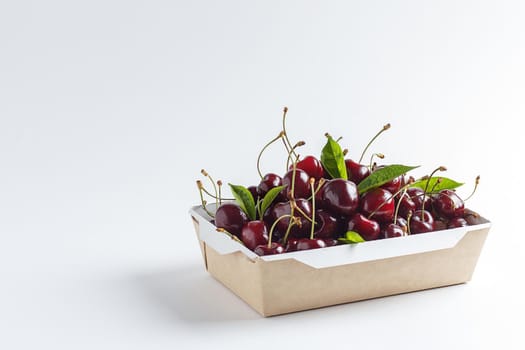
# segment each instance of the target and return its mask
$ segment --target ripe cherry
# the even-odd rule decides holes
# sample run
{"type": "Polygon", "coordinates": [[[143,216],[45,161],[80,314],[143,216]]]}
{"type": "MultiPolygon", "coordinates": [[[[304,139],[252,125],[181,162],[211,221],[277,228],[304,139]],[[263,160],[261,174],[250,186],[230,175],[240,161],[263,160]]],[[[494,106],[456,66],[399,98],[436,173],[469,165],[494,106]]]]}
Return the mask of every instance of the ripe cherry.
{"type": "Polygon", "coordinates": [[[248,222],[248,218],[244,211],[236,204],[232,203],[223,203],[217,210],[215,216],[215,223],[216,227],[221,228],[234,235],[240,238],[243,225],[248,222]]]}
{"type": "MultiPolygon", "coordinates": [[[[301,214],[297,209],[294,209],[294,217],[300,218],[301,224],[300,226],[296,225],[292,226],[290,233],[290,237],[305,237],[310,234],[311,222],[305,217],[312,218],[312,211],[310,203],[305,199],[298,199],[294,202],[300,210],[306,215],[306,217],[301,214]]],[[[290,215],[292,202],[286,202],[276,203],[271,210],[272,223],[276,221],[276,220],[284,215],[290,215]]],[[[288,218],[284,218],[277,223],[277,229],[281,236],[285,234],[289,225],[290,219],[288,218]]]]}
{"type": "Polygon", "coordinates": [[[416,234],[434,231],[434,219],[430,212],[426,210],[418,210],[411,216],[410,223],[410,234],[416,234]]]}
{"type": "Polygon", "coordinates": [[[356,185],[351,181],[340,179],[334,179],[326,182],[321,189],[320,197],[322,206],[331,212],[338,215],[349,216],[353,214],[357,208],[359,203],[359,199],[356,185]]]}
{"type": "Polygon", "coordinates": [[[355,213],[349,221],[347,227],[347,231],[354,231],[360,234],[362,238],[368,241],[370,240],[374,240],[378,238],[380,233],[380,226],[376,221],[368,219],[360,213],[355,213]]]}
{"type": "Polygon", "coordinates": [[[326,243],[323,239],[319,239],[313,238],[315,239],[306,238],[302,238],[297,241],[296,249],[297,251],[304,250],[308,250],[313,249],[322,248],[326,247],[326,243]]]}
{"type": "Polygon", "coordinates": [[[407,192],[410,197],[415,204],[417,209],[422,210],[420,209],[430,210],[431,208],[431,201],[429,197],[425,193],[423,189],[415,187],[408,187],[407,192]]]}
{"type": "Polygon", "coordinates": [[[285,250],[281,244],[274,242],[272,242],[269,247],[267,244],[260,245],[255,248],[254,252],[258,255],[260,256],[267,255],[279,254],[284,253],[285,250]]]}
{"type": "Polygon", "coordinates": [[[446,189],[441,191],[440,191],[438,195],[434,198],[433,202],[433,206],[436,211],[442,216],[448,218],[462,217],[464,214],[464,202],[455,192],[451,190],[446,189]]]}
{"type": "Polygon", "coordinates": [[[392,194],[388,191],[384,189],[380,188],[375,188],[365,193],[361,198],[361,212],[368,217],[382,223],[391,222],[394,216],[395,206],[394,200],[392,194]]]}
{"type": "MultiPolygon", "coordinates": [[[[297,199],[302,198],[310,198],[310,186],[309,181],[310,177],[308,175],[304,170],[300,169],[295,169],[295,178],[293,198],[297,199]]],[[[291,199],[292,184],[293,174],[293,169],[287,172],[282,179],[282,185],[286,186],[282,190],[281,194],[287,198],[291,199]]]]}
{"type": "Polygon", "coordinates": [[[367,166],[360,164],[356,162],[351,159],[346,159],[345,162],[346,167],[347,171],[348,179],[355,183],[355,184],[359,184],[363,179],[370,175],[370,170],[367,166]]]}
{"type": "Polygon", "coordinates": [[[325,210],[320,209],[316,211],[315,219],[316,225],[315,224],[314,238],[334,238],[338,230],[339,224],[337,218],[325,210]]]}
{"type": "Polygon", "coordinates": [[[282,179],[280,176],[273,173],[269,173],[265,175],[264,176],[257,187],[257,192],[258,194],[261,198],[265,196],[268,191],[275,187],[281,186],[282,184],[282,179]]]}
{"type": "Polygon", "coordinates": [[[265,222],[258,220],[250,221],[244,224],[242,230],[241,235],[241,239],[245,246],[251,250],[253,250],[259,245],[263,245],[268,243],[268,232],[265,222]]]}
{"type": "Polygon", "coordinates": [[[413,214],[417,207],[415,203],[408,194],[404,194],[399,201],[400,201],[399,206],[399,215],[404,216],[402,217],[407,217],[412,214],[413,214]]]}
{"type": "Polygon", "coordinates": [[[454,217],[456,218],[452,218],[448,223],[448,228],[454,228],[468,226],[468,223],[466,219],[462,217],[454,217]]]}
{"type": "Polygon", "coordinates": [[[312,156],[305,156],[301,161],[297,162],[296,167],[298,169],[304,170],[308,175],[310,177],[312,177],[318,180],[323,177],[324,177],[324,170],[322,165],[318,159],[316,157],[312,156]]]}
{"type": "Polygon", "coordinates": [[[406,235],[405,231],[403,229],[400,225],[392,223],[391,223],[386,226],[386,227],[384,231],[384,236],[385,238],[389,238],[400,237],[406,235]]]}

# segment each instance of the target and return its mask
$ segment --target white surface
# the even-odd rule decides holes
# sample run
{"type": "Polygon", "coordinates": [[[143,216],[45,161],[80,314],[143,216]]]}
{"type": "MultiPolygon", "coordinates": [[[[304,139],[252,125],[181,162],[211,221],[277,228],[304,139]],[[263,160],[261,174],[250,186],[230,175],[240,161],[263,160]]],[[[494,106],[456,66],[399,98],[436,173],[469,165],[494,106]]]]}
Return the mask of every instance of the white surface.
{"type": "MultiPolygon", "coordinates": [[[[522,349],[523,294],[522,164],[523,138],[519,122],[525,113],[525,4],[520,1],[371,1],[356,2],[268,1],[104,1],[0,1],[0,349],[145,349],[202,348],[219,343],[250,349],[316,347],[341,343],[356,348],[446,349],[522,349]],[[341,136],[355,158],[369,138],[387,121],[393,128],[372,147],[394,163],[421,164],[419,176],[442,164],[449,167],[448,176],[468,183],[461,193],[469,193],[474,176],[482,174],[481,188],[469,205],[494,223],[471,284],[391,297],[267,319],[262,319],[205,273],[187,209],[199,201],[194,183],[202,167],[226,182],[247,184],[256,180],[255,159],[261,146],[279,132],[281,107],[289,105],[289,132],[292,140],[306,139],[303,154],[318,152],[327,132],[341,136]]],[[[283,170],[282,153],[277,146],[262,158],[264,171],[283,170]]]]}

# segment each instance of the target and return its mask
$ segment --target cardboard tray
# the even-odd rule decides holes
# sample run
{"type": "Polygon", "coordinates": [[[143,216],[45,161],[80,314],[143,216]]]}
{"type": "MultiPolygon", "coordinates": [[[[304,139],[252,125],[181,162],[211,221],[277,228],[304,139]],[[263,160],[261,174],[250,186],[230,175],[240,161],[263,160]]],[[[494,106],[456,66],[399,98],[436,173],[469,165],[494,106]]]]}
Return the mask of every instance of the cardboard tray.
{"type": "Polygon", "coordinates": [[[470,280],[490,227],[490,221],[480,217],[477,225],[402,237],[372,241],[351,245],[346,245],[260,257],[225,234],[218,232],[200,206],[194,206],[190,211],[200,245],[205,266],[208,272],[263,316],[270,316],[368,299],[463,283],[470,280]]]}

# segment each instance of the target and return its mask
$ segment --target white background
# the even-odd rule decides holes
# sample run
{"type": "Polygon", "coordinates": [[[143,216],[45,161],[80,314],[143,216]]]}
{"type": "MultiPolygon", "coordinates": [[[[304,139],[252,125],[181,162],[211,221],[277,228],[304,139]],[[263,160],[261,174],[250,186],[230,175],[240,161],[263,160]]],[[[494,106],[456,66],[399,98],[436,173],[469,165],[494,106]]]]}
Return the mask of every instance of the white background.
{"type": "MultiPolygon", "coordinates": [[[[523,133],[518,124],[525,111],[525,4],[519,1],[307,1],[0,1],[0,349],[167,349],[211,346],[246,347],[253,349],[339,346],[358,348],[446,349],[523,349],[522,322],[525,309],[523,279],[523,133]],[[308,141],[302,154],[318,154],[326,132],[341,137],[355,159],[371,136],[388,121],[393,126],[371,149],[385,153],[387,162],[422,165],[414,175],[422,175],[443,164],[449,168],[448,176],[466,183],[459,194],[468,195],[476,175],[482,175],[480,190],[468,204],[494,222],[472,281],[463,285],[263,319],[206,273],[187,209],[199,202],[195,182],[202,167],[221,180],[246,185],[257,182],[255,163],[260,147],[279,132],[281,108],[290,107],[288,126],[291,139],[308,141]]],[[[263,171],[284,171],[283,151],[277,145],[262,157],[263,171]]]]}

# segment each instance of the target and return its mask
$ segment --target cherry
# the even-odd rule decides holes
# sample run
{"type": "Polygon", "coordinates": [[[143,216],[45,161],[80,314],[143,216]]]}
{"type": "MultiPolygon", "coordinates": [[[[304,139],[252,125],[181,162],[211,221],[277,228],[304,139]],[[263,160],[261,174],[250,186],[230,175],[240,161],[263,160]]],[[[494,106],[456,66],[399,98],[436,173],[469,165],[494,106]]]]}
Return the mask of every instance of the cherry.
{"type": "Polygon", "coordinates": [[[322,206],[333,213],[345,216],[349,216],[353,214],[358,207],[359,199],[357,188],[354,182],[342,179],[334,179],[326,182],[321,189],[320,197],[322,206]]]}
{"type": "Polygon", "coordinates": [[[298,251],[302,250],[306,250],[322,248],[326,247],[326,243],[323,239],[319,239],[313,238],[315,239],[306,238],[302,238],[297,241],[296,250],[298,251]]]}
{"type": "Polygon", "coordinates": [[[316,224],[315,226],[314,237],[319,238],[333,238],[336,234],[338,230],[339,224],[337,218],[325,210],[321,209],[316,211],[315,220],[316,224]]]}
{"type": "Polygon", "coordinates": [[[421,188],[415,187],[408,187],[407,192],[410,197],[416,206],[416,208],[421,209],[430,210],[431,208],[431,203],[430,199],[421,188]]]}
{"type": "Polygon", "coordinates": [[[258,190],[257,191],[257,186],[250,186],[247,188],[252,195],[253,198],[256,203],[259,197],[258,190]]]}
{"type": "Polygon", "coordinates": [[[417,207],[415,203],[411,198],[409,195],[403,195],[399,201],[400,201],[399,206],[399,214],[403,216],[404,217],[408,217],[410,212],[412,215],[417,208],[417,207]]]}
{"type": "Polygon", "coordinates": [[[333,238],[324,238],[323,240],[325,243],[327,248],[328,247],[335,246],[339,243],[337,239],[333,238]]]}
{"type": "Polygon", "coordinates": [[[466,219],[462,217],[454,217],[456,218],[452,218],[448,223],[448,228],[454,228],[468,226],[468,223],[466,219]]]}
{"type": "MultiPolygon", "coordinates": [[[[310,232],[311,226],[311,222],[296,209],[294,211],[294,217],[300,218],[301,224],[300,226],[296,225],[292,226],[290,233],[290,237],[306,237],[310,232]]],[[[290,215],[292,202],[288,201],[289,202],[283,202],[277,203],[272,207],[271,212],[272,222],[275,222],[276,220],[284,215],[290,215]]],[[[294,202],[300,210],[309,218],[311,218],[312,212],[310,203],[305,199],[298,199],[294,202]]],[[[284,218],[277,223],[277,230],[282,236],[286,232],[289,225],[290,219],[288,218],[284,218]]]]}
{"type": "Polygon", "coordinates": [[[410,223],[410,234],[416,234],[434,231],[434,221],[433,217],[429,211],[425,210],[418,210],[411,216],[410,223]]]}
{"type": "Polygon", "coordinates": [[[304,170],[309,176],[314,178],[318,180],[323,177],[324,177],[324,170],[322,165],[318,159],[316,157],[312,156],[306,156],[300,161],[296,163],[296,168],[299,169],[304,170]]]}
{"type": "Polygon", "coordinates": [[[434,221],[434,231],[438,231],[447,229],[448,227],[448,226],[447,222],[441,219],[438,219],[434,221]]]}
{"type": "Polygon", "coordinates": [[[464,202],[455,192],[451,190],[446,189],[439,192],[433,201],[433,206],[436,211],[442,216],[450,219],[457,217],[462,217],[464,214],[464,202]]]}
{"type": "Polygon", "coordinates": [[[392,223],[388,224],[384,231],[384,236],[385,238],[389,238],[400,237],[406,235],[405,231],[403,229],[400,225],[392,223]]]}
{"type": "Polygon", "coordinates": [[[255,253],[260,256],[267,255],[279,254],[284,253],[285,250],[281,244],[274,242],[272,242],[269,247],[267,244],[265,244],[257,246],[254,250],[255,253]]]}
{"type": "Polygon", "coordinates": [[[394,193],[398,192],[405,183],[404,174],[393,179],[386,183],[381,186],[382,188],[387,190],[392,193],[394,193]]]}
{"type": "Polygon", "coordinates": [[[378,238],[380,233],[380,225],[376,221],[368,219],[360,213],[355,213],[349,221],[347,227],[347,231],[354,231],[360,234],[362,238],[368,241],[370,240],[374,240],[378,238]]]}
{"type": "Polygon", "coordinates": [[[237,204],[231,203],[223,203],[217,210],[215,216],[215,223],[216,227],[221,228],[234,235],[240,238],[243,225],[248,222],[248,218],[244,211],[237,204]]]}
{"type": "Polygon", "coordinates": [[[383,223],[389,222],[393,221],[395,206],[394,200],[392,194],[388,191],[382,188],[375,188],[365,193],[361,198],[361,211],[368,217],[383,223]]]}
{"type": "Polygon", "coordinates": [[[365,178],[370,175],[370,170],[367,166],[360,164],[356,162],[351,159],[346,159],[345,162],[346,167],[347,171],[348,179],[352,181],[356,184],[358,184],[365,178]]]}
{"type": "Polygon", "coordinates": [[[288,252],[297,251],[297,244],[299,240],[299,238],[289,238],[286,243],[286,246],[285,251],[288,252]]]}
{"type": "Polygon", "coordinates": [[[257,192],[260,197],[264,197],[266,193],[270,190],[275,187],[281,186],[282,184],[282,179],[280,176],[273,173],[269,173],[265,175],[264,176],[257,187],[257,192]]]}
{"type": "Polygon", "coordinates": [[[292,198],[292,197],[296,199],[301,198],[310,198],[310,186],[309,181],[310,177],[308,175],[304,170],[300,169],[295,169],[295,178],[293,175],[293,169],[287,172],[282,179],[282,185],[286,186],[282,190],[281,194],[287,198],[292,198]],[[293,177],[295,179],[294,184],[294,191],[293,196],[291,196],[293,177]]]}
{"type": "Polygon", "coordinates": [[[241,235],[241,239],[245,246],[251,250],[254,250],[257,246],[267,244],[268,242],[268,231],[265,222],[258,220],[253,221],[249,221],[243,225],[241,235]]]}

